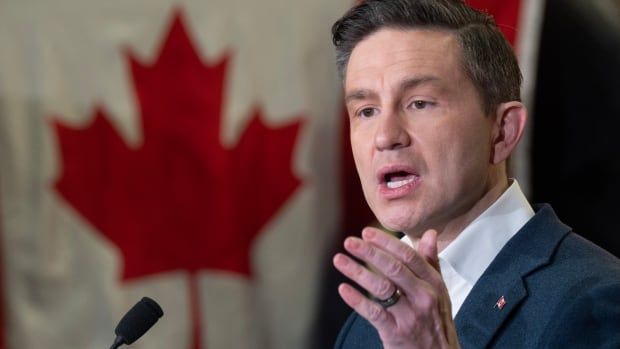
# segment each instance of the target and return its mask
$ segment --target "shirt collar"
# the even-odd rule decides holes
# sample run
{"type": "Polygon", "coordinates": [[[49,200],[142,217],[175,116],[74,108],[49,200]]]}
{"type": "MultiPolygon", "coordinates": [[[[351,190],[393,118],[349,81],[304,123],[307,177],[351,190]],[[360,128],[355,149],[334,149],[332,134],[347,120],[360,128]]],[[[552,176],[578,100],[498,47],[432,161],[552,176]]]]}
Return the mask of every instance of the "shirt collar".
{"type": "Polygon", "coordinates": [[[516,180],[512,180],[512,184],[496,201],[462,231],[439,255],[440,260],[448,264],[463,278],[472,286],[474,285],[502,248],[534,214],[534,212],[520,188],[516,180]]]}

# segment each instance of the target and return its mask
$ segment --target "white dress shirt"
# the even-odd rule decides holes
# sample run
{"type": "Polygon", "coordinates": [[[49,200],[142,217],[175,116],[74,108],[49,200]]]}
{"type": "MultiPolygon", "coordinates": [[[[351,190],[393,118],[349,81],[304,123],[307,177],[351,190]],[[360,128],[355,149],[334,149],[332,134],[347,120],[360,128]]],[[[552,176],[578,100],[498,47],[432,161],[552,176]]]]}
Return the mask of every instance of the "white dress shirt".
{"type": "MultiPolygon", "coordinates": [[[[452,314],[454,318],[474,285],[503,247],[519,230],[528,221],[534,216],[534,212],[515,179],[508,189],[488,208],[465,228],[439,255],[440,267],[443,278],[448,290],[452,305],[452,314]]],[[[411,240],[405,236],[402,240],[412,246],[411,240]]]]}

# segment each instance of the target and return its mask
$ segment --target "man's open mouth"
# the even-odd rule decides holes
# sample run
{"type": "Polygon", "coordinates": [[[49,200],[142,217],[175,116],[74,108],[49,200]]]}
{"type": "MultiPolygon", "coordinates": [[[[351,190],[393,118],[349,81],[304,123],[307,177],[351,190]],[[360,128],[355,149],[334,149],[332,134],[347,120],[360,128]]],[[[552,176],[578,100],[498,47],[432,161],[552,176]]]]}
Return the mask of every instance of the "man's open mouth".
{"type": "Polygon", "coordinates": [[[403,171],[397,171],[399,172],[389,173],[384,176],[384,179],[388,188],[395,189],[403,186],[413,182],[419,177],[414,174],[403,171]]]}
{"type": "Polygon", "coordinates": [[[407,166],[387,166],[379,172],[378,178],[381,184],[383,184],[389,189],[395,189],[403,187],[413,183],[419,179],[419,175],[415,171],[414,169],[407,166]]]}

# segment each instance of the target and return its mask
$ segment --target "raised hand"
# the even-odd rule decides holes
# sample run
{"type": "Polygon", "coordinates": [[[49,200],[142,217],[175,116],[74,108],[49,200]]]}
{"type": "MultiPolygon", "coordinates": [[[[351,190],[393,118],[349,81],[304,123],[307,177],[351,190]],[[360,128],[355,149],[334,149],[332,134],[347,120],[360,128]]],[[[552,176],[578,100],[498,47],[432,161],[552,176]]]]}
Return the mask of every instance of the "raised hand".
{"type": "Polygon", "coordinates": [[[394,237],[378,229],[372,228],[365,228],[362,233],[362,239],[350,237],[345,240],[345,249],[354,256],[367,263],[369,269],[342,253],[337,254],[332,262],[338,270],[365,289],[375,299],[369,299],[348,284],[341,284],[338,289],[343,300],[377,329],[385,349],[406,348],[458,348],[459,346],[451,313],[450,299],[439,269],[437,246],[437,233],[433,230],[427,231],[419,241],[416,249],[412,248],[394,237]],[[381,305],[381,300],[389,300],[381,305]]]}

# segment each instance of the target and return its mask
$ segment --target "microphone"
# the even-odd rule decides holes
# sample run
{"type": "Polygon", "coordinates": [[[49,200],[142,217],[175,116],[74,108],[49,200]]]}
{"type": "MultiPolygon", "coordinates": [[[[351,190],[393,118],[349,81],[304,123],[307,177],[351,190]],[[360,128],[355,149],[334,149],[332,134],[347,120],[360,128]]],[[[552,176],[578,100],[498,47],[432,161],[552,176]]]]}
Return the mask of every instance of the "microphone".
{"type": "Polygon", "coordinates": [[[152,299],[144,296],[140,301],[133,306],[122,318],[115,329],[116,338],[110,349],[115,349],[124,344],[131,344],[139,338],[145,333],[157,322],[159,318],[163,316],[163,312],[160,306],[152,299]]]}

